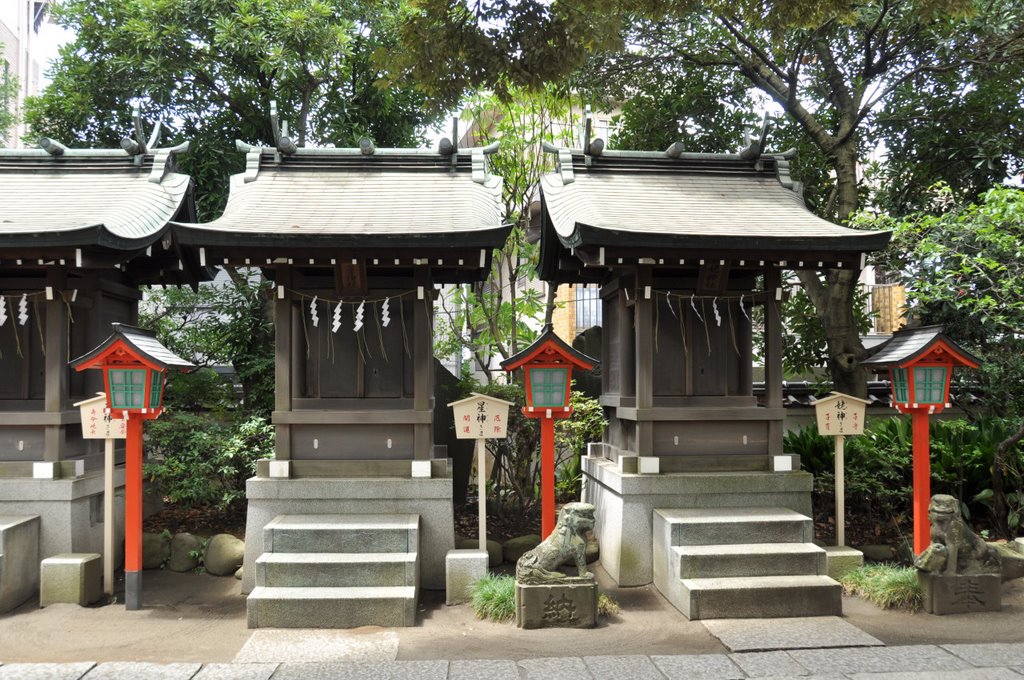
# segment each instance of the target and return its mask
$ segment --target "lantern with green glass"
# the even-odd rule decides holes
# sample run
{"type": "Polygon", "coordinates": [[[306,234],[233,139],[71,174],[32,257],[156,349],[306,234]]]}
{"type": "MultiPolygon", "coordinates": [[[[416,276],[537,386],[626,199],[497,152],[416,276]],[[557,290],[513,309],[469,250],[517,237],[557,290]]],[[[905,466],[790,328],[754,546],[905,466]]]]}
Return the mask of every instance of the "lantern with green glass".
{"type": "Polygon", "coordinates": [[[873,356],[862,363],[867,368],[889,369],[892,386],[893,406],[901,413],[912,415],[913,446],[914,526],[914,550],[918,555],[928,547],[930,530],[927,509],[930,499],[929,414],[938,414],[949,406],[949,392],[953,367],[978,368],[980,361],[944,335],[941,325],[899,330],[873,356]]]}
{"type": "Polygon", "coordinates": [[[598,361],[574,349],[559,338],[548,325],[541,336],[527,348],[501,363],[501,367],[507,371],[523,368],[525,373],[525,391],[526,405],[521,411],[526,417],[539,419],[541,423],[541,489],[542,511],[542,538],[546,538],[555,527],[554,498],[554,420],[571,416],[570,394],[573,367],[591,371],[598,361]]]}
{"type": "Polygon", "coordinates": [[[141,609],[142,541],[142,425],[145,420],[155,419],[164,411],[162,402],[166,371],[171,368],[188,371],[195,367],[174,354],[160,343],[151,331],[121,324],[112,324],[113,334],[91,352],[71,362],[74,370],[99,369],[103,371],[106,409],[111,416],[126,419],[125,486],[125,601],[127,610],[141,609]]]}

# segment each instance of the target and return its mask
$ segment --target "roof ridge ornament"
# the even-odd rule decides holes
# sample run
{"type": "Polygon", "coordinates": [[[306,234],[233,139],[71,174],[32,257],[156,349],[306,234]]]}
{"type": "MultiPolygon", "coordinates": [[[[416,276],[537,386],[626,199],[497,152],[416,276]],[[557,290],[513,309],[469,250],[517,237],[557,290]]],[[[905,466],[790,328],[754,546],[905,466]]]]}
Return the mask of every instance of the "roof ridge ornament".
{"type": "Polygon", "coordinates": [[[133,156],[137,165],[141,165],[142,157],[156,149],[162,132],[162,119],[156,122],[148,141],[145,137],[140,104],[135,103],[132,110],[133,137],[125,137],[120,140],[120,146],[128,155],[133,156]]]}
{"type": "Polygon", "coordinates": [[[571,149],[560,148],[546,141],[542,141],[542,147],[543,151],[557,156],[557,170],[564,186],[575,182],[572,160],[572,153],[571,149]]]}
{"type": "Polygon", "coordinates": [[[275,147],[278,152],[287,155],[292,155],[297,151],[298,147],[289,134],[289,127],[287,121],[280,123],[276,100],[271,100],[270,105],[270,120],[275,147]]]}
{"type": "Polygon", "coordinates": [[[766,111],[763,116],[760,135],[756,136],[749,132],[746,136],[747,145],[738,153],[742,160],[758,160],[763,154],[765,149],[770,117],[766,111]]]}
{"type": "Polygon", "coordinates": [[[475,183],[486,185],[489,178],[486,156],[494,154],[498,151],[500,142],[496,141],[484,147],[477,147],[470,149],[471,154],[472,172],[472,178],[475,183]]]}
{"type": "Polygon", "coordinates": [[[188,140],[178,145],[173,147],[153,149],[154,157],[153,165],[149,176],[148,181],[152,183],[160,184],[166,176],[168,172],[174,169],[174,157],[180,153],[185,153],[189,150],[190,144],[188,140]]]}

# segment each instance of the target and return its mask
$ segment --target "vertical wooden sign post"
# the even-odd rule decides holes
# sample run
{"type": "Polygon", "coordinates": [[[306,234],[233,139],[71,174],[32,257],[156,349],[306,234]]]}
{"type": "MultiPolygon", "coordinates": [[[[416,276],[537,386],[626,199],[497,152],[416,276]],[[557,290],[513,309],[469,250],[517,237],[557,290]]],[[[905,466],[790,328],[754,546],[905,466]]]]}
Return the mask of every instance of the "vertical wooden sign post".
{"type": "Polygon", "coordinates": [[[158,418],[163,410],[162,400],[168,368],[190,371],[196,367],[178,357],[157,341],[153,332],[120,324],[112,324],[113,334],[92,351],[69,363],[76,371],[99,369],[103,371],[105,403],[104,413],[126,421],[125,499],[125,602],[127,610],[139,610],[142,605],[142,510],[143,421],[158,418]]]}
{"type": "Polygon", "coordinates": [[[486,518],[485,443],[486,439],[504,439],[507,435],[508,412],[512,402],[473,392],[470,397],[448,404],[454,411],[454,421],[458,439],[475,439],[477,459],[479,549],[486,551],[486,518]]]}
{"type": "Polygon", "coordinates": [[[96,397],[78,402],[73,405],[80,408],[83,439],[105,439],[104,470],[104,502],[103,577],[104,593],[109,596],[113,595],[114,533],[115,526],[114,505],[114,453],[115,439],[125,439],[127,435],[126,421],[121,418],[115,418],[106,412],[106,394],[100,391],[96,397]]]}
{"type": "Polygon", "coordinates": [[[541,470],[542,540],[555,529],[554,420],[571,417],[570,393],[573,367],[591,371],[598,362],[568,345],[555,334],[551,326],[547,326],[535,342],[525,349],[501,363],[503,369],[510,372],[522,367],[525,374],[525,390],[526,406],[521,410],[525,417],[541,420],[541,470]]]}
{"type": "Polygon", "coordinates": [[[834,467],[835,479],[835,503],[836,545],[845,546],[844,467],[844,444],[846,435],[858,435],[863,433],[866,407],[869,401],[834,391],[830,396],[816,401],[815,405],[818,430],[820,434],[834,437],[835,457],[834,467]]]}

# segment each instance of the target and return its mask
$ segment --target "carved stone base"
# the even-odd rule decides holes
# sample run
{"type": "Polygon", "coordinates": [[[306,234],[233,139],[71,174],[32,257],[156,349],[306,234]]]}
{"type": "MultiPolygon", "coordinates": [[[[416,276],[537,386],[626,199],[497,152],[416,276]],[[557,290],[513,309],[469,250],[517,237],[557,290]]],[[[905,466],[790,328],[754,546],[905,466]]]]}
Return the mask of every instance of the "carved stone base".
{"type": "Polygon", "coordinates": [[[582,579],[570,578],[564,582],[555,584],[530,584],[516,583],[515,599],[517,627],[526,629],[547,628],[593,628],[597,623],[597,583],[592,579],[582,579]]]}
{"type": "Polygon", "coordinates": [[[986,574],[982,575],[945,575],[919,571],[918,578],[922,591],[924,610],[929,613],[940,615],[986,611],[999,611],[1001,607],[1001,579],[999,575],[986,574]]]}

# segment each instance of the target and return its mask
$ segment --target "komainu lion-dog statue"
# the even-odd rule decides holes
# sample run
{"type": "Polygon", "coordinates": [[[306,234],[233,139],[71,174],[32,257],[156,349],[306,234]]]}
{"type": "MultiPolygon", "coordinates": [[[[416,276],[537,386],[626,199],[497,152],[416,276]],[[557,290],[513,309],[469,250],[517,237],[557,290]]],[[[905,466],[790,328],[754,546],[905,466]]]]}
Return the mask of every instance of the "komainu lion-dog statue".
{"type": "Polygon", "coordinates": [[[595,527],[594,506],[587,503],[574,502],[565,505],[560,511],[555,529],[540,545],[524,554],[517,562],[516,571],[516,581],[520,583],[533,584],[563,581],[571,577],[557,570],[570,559],[574,561],[581,579],[592,579],[593,575],[587,571],[586,560],[587,533],[595,527]]]}
{"type": "Polygon", "coordinates": [[[960,516],[960,504],[957,498],[947,495],[937,494],[932,497],[929,505],[930,535],[931,545],[919,555],[914,564],[919,570],[936,574],[976,575],[981,574],[1001,574],[1001,564],[999,552],[976,535],[960,516]]]}

